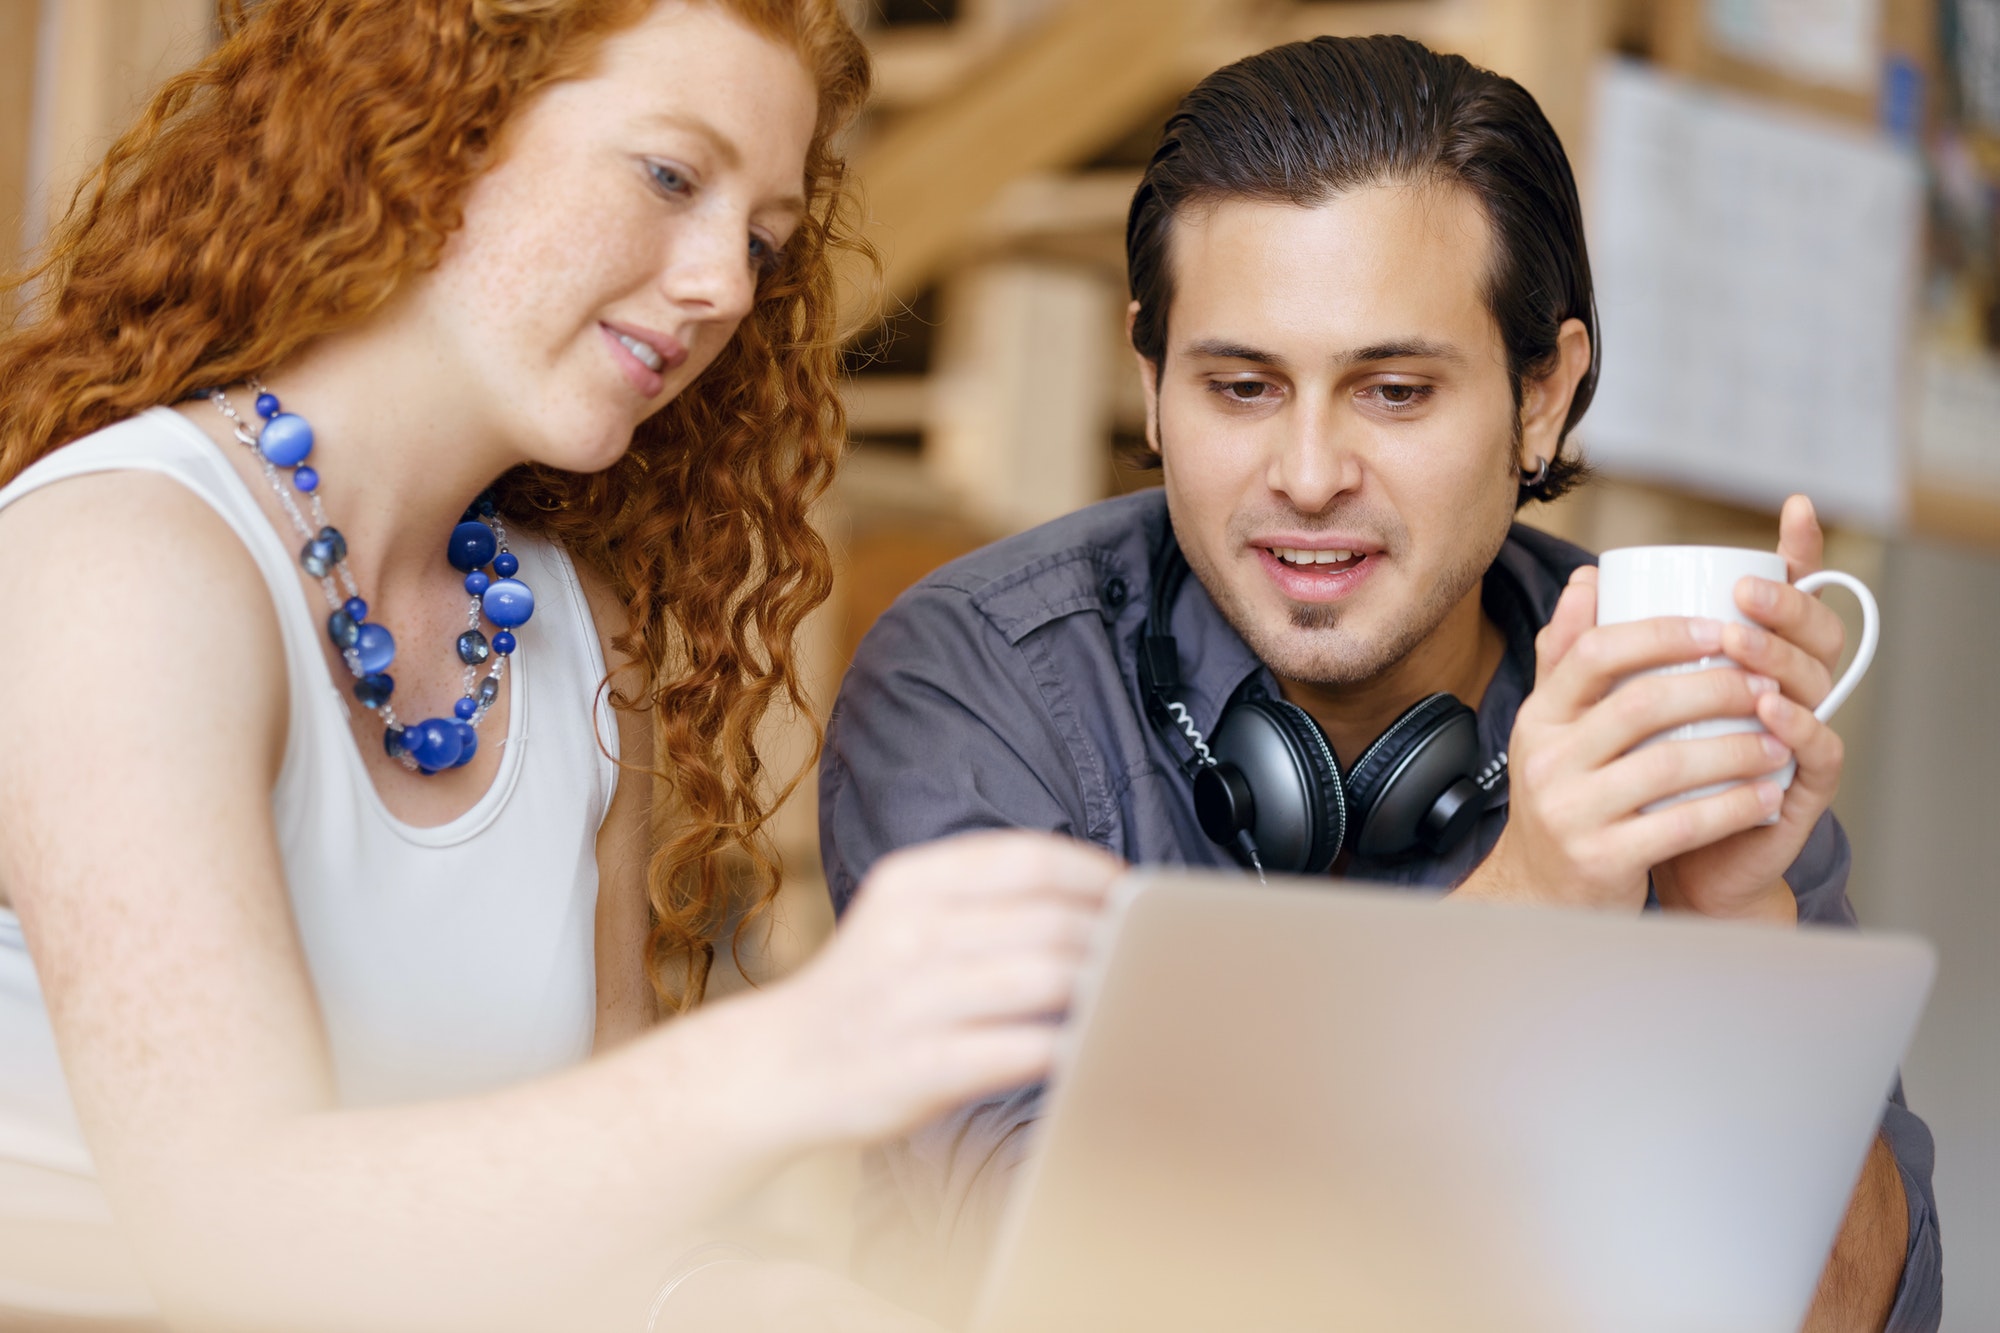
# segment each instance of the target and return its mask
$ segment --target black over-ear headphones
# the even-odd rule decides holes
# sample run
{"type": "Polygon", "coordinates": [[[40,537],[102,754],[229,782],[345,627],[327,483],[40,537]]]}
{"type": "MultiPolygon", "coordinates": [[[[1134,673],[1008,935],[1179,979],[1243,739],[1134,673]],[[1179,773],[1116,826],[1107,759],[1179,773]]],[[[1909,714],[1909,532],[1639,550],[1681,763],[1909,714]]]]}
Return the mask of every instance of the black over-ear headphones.
{"type": "Polygon", "coordinates": [[[1171,607],[1190,570],[1171,529],[1157,565],[1140,645],[1139,676],[1150,720],[1163,735],[1183,741],[1190,752],[1182,768],[1192,780],[1198,821],[1206,834],[1256,870],[1309,875],[1325,872],[1345,845],[1364,858],[1388,858],[1421,849],[1440,855],[1464,838],[1495,797],[1506,776],[1505,755],[1480,769],[1476,712],[1449,694],[1434,693],[1406,710],[1343,775],[1323,731],[1305,710],[1284,699],[1252,698],[1228,705],[1209,739],[1202,737],[1178,696],[1180,678],[1177,645],[1168,630],[1171,607]]]}

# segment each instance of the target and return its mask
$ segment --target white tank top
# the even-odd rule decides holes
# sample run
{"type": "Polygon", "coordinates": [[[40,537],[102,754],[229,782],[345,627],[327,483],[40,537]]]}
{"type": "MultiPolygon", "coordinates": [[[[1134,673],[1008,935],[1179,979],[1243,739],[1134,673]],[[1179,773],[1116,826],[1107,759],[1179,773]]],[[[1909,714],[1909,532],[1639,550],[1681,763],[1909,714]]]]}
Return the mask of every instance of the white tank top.
{"type": "MultiPolygon", "coordinates": [[[[367,774],[349,727],[347,694],[333,679],[289,551],[217,445],[170,408],[156,408],[58,449],[0,491],[0,508],[41,487],[86,473],[137,469],[170,476],[201,497],[228,523],[256,559],[278,611],[290,684],[288,743],[271,801],[290,901],[330,1041],[340,1094],[347,1105],[413,1100],[475,1092],[572,1064],[590,1052],[595,1018],[595,839],[615,789],[617,743],[614,721],[597,688],[605,673],[599,639],[573,569],[560,547],[520,531],[510,543],[537,598],[536,615],[517,631],[504,755],[493,786],[471,810],[442,827],[414,828],[388,813],[367,774]]],[[[93,1169],[66,1092],[49,1023],[16,917],[0,908],[0,1159],[86,1177],[93,1169]]]]}

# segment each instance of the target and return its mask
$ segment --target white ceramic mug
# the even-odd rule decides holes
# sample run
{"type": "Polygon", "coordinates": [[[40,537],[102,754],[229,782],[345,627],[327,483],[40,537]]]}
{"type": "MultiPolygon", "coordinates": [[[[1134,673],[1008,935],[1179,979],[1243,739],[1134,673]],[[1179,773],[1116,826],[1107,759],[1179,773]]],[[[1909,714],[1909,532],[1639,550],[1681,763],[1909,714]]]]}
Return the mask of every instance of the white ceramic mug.
{"type": "MultiPolygon", "coordinates": [[[[1599,561],[1597,624],[1607,625],[1665,616],[1696,617],[1748,625],[1754,623],[1736,607],[1735,588],[1743,577],[1752,576],[1780,583],[1787,582],[1784,558],[1773,552],[1727,547],[1691,546],[1645,546],[1605,551],[1599,561]]],[[[1862,636],[1850,664],[1814,713],[1821,721],[1828,720],[1858,685],[1875,655],[1879,637],[1878,607],[1872,593],[1858,578],[1840,571],[1819,571],[1792,585],[1808,594],[1828,585],[1844,586],[1859,599],[1863,615],[1862,636]]],[[[1649,739],[1645,744],[1765,730],[1755,719],[1738,717],[1705,720],[1677,727],[1649,739]]],[[[1726,782],[1703,787],[1648,805],[1647,811],[1724,791],[1737,783],[1726,782]]],[[[1727,656],[1718,655],[1659,670],[1667,674],[1737,665],[1727,656]]],[[[1796,764],[1789,764],[1775,777],[1782,787],[1789,787],[1796,764]]]]}

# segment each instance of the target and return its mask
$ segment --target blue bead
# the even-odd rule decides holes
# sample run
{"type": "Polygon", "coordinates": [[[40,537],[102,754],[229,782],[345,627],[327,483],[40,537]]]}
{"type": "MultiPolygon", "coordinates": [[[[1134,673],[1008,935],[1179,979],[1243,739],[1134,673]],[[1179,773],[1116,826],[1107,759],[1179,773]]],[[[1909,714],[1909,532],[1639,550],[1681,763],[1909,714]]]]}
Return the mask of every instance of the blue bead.
{"type": "Polygon", "coordinates": [[[491,528],[484,523],[473,521],[459,523],[453,530],[448,541],[447,556],[453,567],[462,571],[476,570],[492,561],[498,548],[497,537],[491,528]]]}
{"type": "Polygon", "coordinates": [[[477,690],[476,703],[481,706],[490,707],[497,697],[500,682],[490,674],[480,682],[477,690]]]}
{"type": "Polygon", "coordinates": [[[500,627],[510,629],[526,623],[534,612],[534,595],[527,585],[511,578],[504,578],[491,584],[483,596],[482,604],[486,617],[500,627]]]}
{"type": "Polygon", "coordinates": [[[387,702],[393,693],[395,685],[393,677],[384,672],[375,672],[356,679],[353,688],[355,696],[366,708],[377,708],[387,702]]]}
{"type": "Polygon", "coordinates": [[[464,665],[476,666],[486,661],[490,654],[490,645],[485,635],[477,630],[468,630],[460,635],[456,642],[456,651],[464,665]]]}
{"type": "Polygon", "coordinates": [[[339,530],[330,526],[320,528],[315,540],[325,543],[331,554],[332,562],[337,563],[346,560],[348,553],[348,546],[339,530]]]}
{"type": "Polygon", "coordinates": [[[301,465],[294,470],[293,477],[293,483],[296,489],[303,493],[310,493],[316,490],[319,484],[319,477],[315,469],[309,466],[301,465]]]}
{"type": "Polygon", "coordinates": [[[452,767],[462,767],[472,760],[478,750],[478,740],[476,730],[466,721],[456,721],[452,724],[456,727],[461,747],[458,757],[453,762],[452,767]]]}
{"type": "Polygon", "coordinates": [[[277,415],[281,410],[279,400],[275,395],[267,392],[261,394],[256,398],[254,406],[255,410],[260,417],[267,420],[277,415]]]}
{"type": "Polygon", "coordinates": [[[423,769],[433,772],[450,767],[457,762],[463,745],[456,721],[432,718],[410,729],[411,734],[408,739],[412,756],[423,769]]]}
{"type": "Polygon", "coordinates": [[[405,741],[409,734],[406,728],[396,725],[391,725],[384,730],[384,751],[391,758],[399,758],[405,751],[405,741]]]}
{"type": "Polygon", "coordinates": [[[374,623],[360,625],[355,650],[363,674],[372,674],[385,671],[394,660],[396,653],[396,647],[393,637],[385,627],[374,623]]]}
{"type": "Polygon", "coordinates": [[[343,609],[332,612],[327,621],[327,632],[336,649],[344,651],[355,646],[360,632],[359,624],[343,609]]]}
{"type": "Polygon", "coordinates": [[[309,575],[316,578],[325,578],[333,567],[333,549],[331,544],[317,538],[308,541],[300,551],[300,563],[309,575]]]}
{"type": "Polygon", "coordinates": [[[303,462],[312,451],[314,440],[312,429],[304,419],[292,413],[279,413],[267,422],[258,436],[258,447],[264,458],[276,467],[293,467],[303,462]]]}
{"type": "Polygon", "coordinates": [[[495,572],[505,579],[511,579],[518,572],[519,566],[518,558],[510,552],[502,552],[493,558],[492,562],[495,572]]]}
{"type": "Polygon", "coordinates": [[[358,597],[352,597],[345,602],[342,609],[358,624],[367,620],[368,607],[366,602],[358,597]]]}
{"type": "Polygon", "coordinates": [[[494,651],[504,656],[510,655],[516,650],[517,644],[516,638],[512,633],[505,631],[494,634],[491,645],[494,651]]]}
{"type": "Polygon", "coordinates": [[[460,720],[470,720],[479,708],[475,699],[469,696],[458,699],[454,705],[454,716],[460,720]]]}
{"type": "Polygon", "coordinates": [[[493,581],[485,572],[480,570],[475,570],[465,575],[464,586],[467,593],[472,596],[482,596],[493,581]]]}
{"type": "Polygon", "coordinates": [[[483,493],[475,502],[474,508],[477,514],[486,518],[494,518],[497,514],[497,506],[489,493],[483,493]]]}

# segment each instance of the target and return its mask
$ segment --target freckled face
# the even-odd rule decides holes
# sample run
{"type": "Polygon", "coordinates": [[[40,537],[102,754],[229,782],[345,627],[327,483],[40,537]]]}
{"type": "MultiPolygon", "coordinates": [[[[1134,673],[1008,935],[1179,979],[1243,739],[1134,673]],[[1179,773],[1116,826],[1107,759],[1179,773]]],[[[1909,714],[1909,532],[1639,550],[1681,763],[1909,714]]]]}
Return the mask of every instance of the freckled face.
{"type": "Polygon", "coordinates": [[[1175,221],[1171,243],[1175,286],[1159,388],[1156,435],[1174,527],[1190,564],[1239,635],[1282,678],[1325,684],[1354,684],[1379,674],[1416,648],[1476,586],[1505,539],[1516,499],[1515,407],[1503,341],[1484,298],[1491,230],[1474,197],[1455,187],[1382,185],[1359,188],[1311,208],[1232,200],[1175,221]]]}
{"type": "Polygon", "coordinates": [[[549,87],[509,125],[500,161],[475,183],[443,261],[412,293],[446,375],[474,385],[490,428],[522,457],[575,472],[601,471],[626,451],[636,425],[668,402],[714,361],[752,306],[758,280],[774,263],[802,217],[805,156],[816,120],[816,90],[796,54],[744,25],[720,6],[664,0],[638,25],[608,37],[589,76],[549,87]]]}

